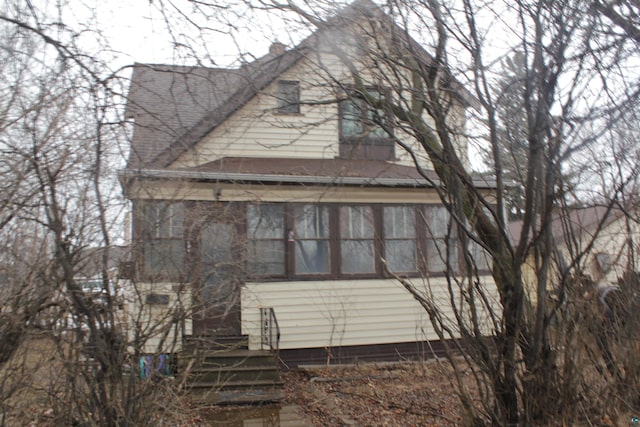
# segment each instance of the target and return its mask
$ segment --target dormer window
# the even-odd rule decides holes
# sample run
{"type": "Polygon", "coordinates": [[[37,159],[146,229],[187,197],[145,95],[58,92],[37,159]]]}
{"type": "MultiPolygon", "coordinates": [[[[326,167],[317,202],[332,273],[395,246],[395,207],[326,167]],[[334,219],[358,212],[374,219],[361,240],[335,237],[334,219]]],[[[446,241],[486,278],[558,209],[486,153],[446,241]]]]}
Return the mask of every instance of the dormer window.
{"type": "Polygon", "coordinates": [[[277,96],[278,104],[278,112],[285,114],[295,114],[300,113],[300,86],[298,81],[285,81],[283,80],[278,82],[278,92],[277,96]]]}
{"type": "MultiPolygon", "coordinates": [[[[351,97],[340,102],[339,106],[340,122],[340,155],[344,158],[372,159],[381,160],[390,160],[394,158],[394,148],[391,136],[384,128],[388,121],[385,111],[373,107],[355,93],[351,97]]],[[[367,95],[379,99],[385,96],[383,92],[374,88],[368,88],[367,95]]]]}

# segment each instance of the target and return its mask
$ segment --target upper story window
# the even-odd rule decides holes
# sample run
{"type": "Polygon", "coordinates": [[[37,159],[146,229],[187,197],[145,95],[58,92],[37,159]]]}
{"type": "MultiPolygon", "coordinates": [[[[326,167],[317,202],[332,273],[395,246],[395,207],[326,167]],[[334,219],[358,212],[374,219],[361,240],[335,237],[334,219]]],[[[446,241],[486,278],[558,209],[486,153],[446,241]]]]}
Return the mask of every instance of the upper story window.
{"type": "MultiPolygon", "coordinates": [[[[354,93],[348,99],[341,101],[339,105],[340,141],[340,156],[346,158],[365,158],[383,160],[389,160],[394,158],[394,146],[390,135],[384,127],[389,121],[385,111],[373,108],[366,100],[354,93]]],[[[367,95],[377,99],[383,98],[384,94],[381,90],[371,88],[367,90],[367,95]]]]}
{"type": "Polygon", "coordinates": [[[143,246],[144,256],[144,274],[159,280],[174,280],[182,276],[185,254],[184,225],[185,215],[184,204],[180,202],[154,201],[144,203],[143,212],[143,225],[145,241],[143,246]]]}
{"type": "Polygon", "coordinates": [[[278,107],[278,113],[293,114],[300,113],[300,86],[298,81],[283,81],[278,81],[278,91],[277,95],[278,107]]]}

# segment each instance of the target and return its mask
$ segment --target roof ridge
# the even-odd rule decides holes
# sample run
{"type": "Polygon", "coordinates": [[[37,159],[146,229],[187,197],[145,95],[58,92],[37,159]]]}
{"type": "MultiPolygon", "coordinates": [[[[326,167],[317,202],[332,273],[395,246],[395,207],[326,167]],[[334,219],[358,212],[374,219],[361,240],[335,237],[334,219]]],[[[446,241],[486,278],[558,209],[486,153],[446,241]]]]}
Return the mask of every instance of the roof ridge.
{"type": "Polygon", "coordinates": [[[159,71],[163,68],[172,69],[180,69],[182,68],[190,70],[216,71],[218,70],[223,71],[232,71],[239,68],[210,67],[199,65],[173,64],[156,63],[152,63],[134,62],[133,67],[143,67],[159,71]]]}

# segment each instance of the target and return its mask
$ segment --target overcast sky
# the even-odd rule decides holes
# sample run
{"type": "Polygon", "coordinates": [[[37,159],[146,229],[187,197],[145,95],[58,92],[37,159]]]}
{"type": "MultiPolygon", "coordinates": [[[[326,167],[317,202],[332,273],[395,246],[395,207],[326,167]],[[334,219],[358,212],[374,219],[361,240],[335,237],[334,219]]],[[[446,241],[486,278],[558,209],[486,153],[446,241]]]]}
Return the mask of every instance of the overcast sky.
{"type": "Polygon", "coordinates": [[[82,8],[75,11],[75,19],[81,20],[83,15],[95,12],[94,17],[96,27],[101,29],[111,48],[117,53],[119,66],[135,62],[154,63],[170,63],[195,62],[193,58],[185,59],[185,50],[177,53],[172,43],[172,37],[176,37],[178,41],[193,49],[199,59],[210,57],[214,59],[217,65],[224,66],[237,62],[239,51],[246,55],[258,57],[266,54],[271,43],[276,40],[291,46],[293,42],[289,31],[285,30],[285,26],[273,13],[267,14],[254,11],[244,11],[237,5],[228,8],[213,19],[206,19],[186,1],[177,0],[173,3],[180,11],[164,8],[171,16],[171,22],[175,27],[172,35],[168,32],[165,19],[159,9],[163,5],[157,1],[153,2],[146,0],[111,0],[107,2],[96,0],[89,0],[82,8]],[[201,32],[188,24],[180,13],[208,29],[201,32]]]}

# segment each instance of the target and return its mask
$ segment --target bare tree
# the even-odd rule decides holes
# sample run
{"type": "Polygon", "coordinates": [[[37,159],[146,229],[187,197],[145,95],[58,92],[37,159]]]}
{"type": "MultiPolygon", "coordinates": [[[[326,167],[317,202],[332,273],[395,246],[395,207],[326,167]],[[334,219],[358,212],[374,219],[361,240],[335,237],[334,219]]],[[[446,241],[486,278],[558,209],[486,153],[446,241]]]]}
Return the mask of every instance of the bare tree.
{"type": "MultiPolygon", "coordinates": [[[[114,171],[122,164],[128,127],[122,118],[126,69],[112,68],[108,61],[113,58],[101,33],[90,17],[96,10],[81,4],[15,1],[0,7],[0,59],[2,70],[0,113],[0,175],[3,181],[0,206],[0,293],[2,297],[0,312],[0,393],[3,402],[0,425],[25,424],[24,414],[30,414],[34,420],[44,412],[57,425],[149,425],[164,417],[169,408],[154,405],[165,392],[176,393],[178,382],[162,386],[140,380],[138,364],[148,341],[167,335],[176,322],[160,319],[157,324],[144,323],[135,317],[125,318],[125,306],[144,308],[146,300],[138,298],[135,281],[119,279],[117,261],[130,259],[116,252],[118,238],[122,236],[122,213],[125,208],[114,171]],[[67,12],[71,9],[89,18],[81,23],[67,12]]],[[[172,353],[170,342],[161,348],[151,352],[172,353]]],[[[184,316],[187,310],[173,310],[169,316],[184,316]]]]}
{"type": "MultiPolygon", "coordinates": [[[[582,182],[592,183],[599,172],[602,193],[588,198],[609,212],[621,207],[633,224],[632,203],[622,203],[637,180],[636,156],[620,157],[636,151],[631,138],[611,139],[609,176],[587,167],[593,157],[589,152],[614,126],[621,135],[630,132],[621,114],[637,107],[638,78],[625,68],[637,58],[636,6],[632,2],[536,1],[446,2],[389,0],[381,6],[362,0],[350,6],[356,13],[334,17],[339,5],[332,2],[240,2],[233,9],[197,1],[190,6],[213,21],[205,23],[169,3],[156,2],[168,25],[175,30],[181,18],[198,31],[193,38],[182,32],[172,32],[178,55],[196,59],[198,64],[217,62],[196,44],[207,44],[207,33],[237,35],[244,23],[237,21],[237,11],[266,11],[289,20],[290,40],[297,41],[310,29],[320,29],[334,36],[323,40],[341,62],[348,80],[318,72],[341,101],[351,100],[362,106],[373,125],[392,136],[426,180],[435,187],[452,220],[443,235],[457,237],[464,246],[464,276],[456,275],[449,265],[447,301],[436,300],[426,276],[424,288],[398,278],[423,306],[439,334],[457,348],[473,374],[483,398],[480,403],[465,392],[459,359],[450,352],[468,425],[535,425],[572,420],[580,410],[604,413],[587,381],[578,376],[583,367],[571,359],[586,348],[577,330],[587,332],[599,351],[588,355],[606,368],[591,372],[599,385],[619,381],[617,392],[633,390],[638,374],[615,355],[616,346],[602,340],[604,332],[589,330],[599,319],[585,314],[585,258],[608,216],[599,217],[589,242],[580,241],[571,226],[569,208],[585,200],[586,188],[575,188],[565,180],[568,167],[583,174],[582,182]],[[508,182],[502,140],[506,128],[522,139],[522,223],[516,236],[511,235],[506,219],[508,182]],[[517,53],[519,89],[509,95],[511,107],[518,106],[522,115],[517,125],[504,120],[498,64],[517,53]],[[467,139],[488,148],[492,158],[491,193],[478,186],[468,154],[459,143],[467,139]],[[478,253],[487,252],[492,259],[492,281],[481,278],[478,253]],[[461,105],[467,105],[470,123],[479,123],[481,139],[465,130],[461,105]],[[452,316],[442,310],[443,302],[454,308],[452,316]],[[561,255],[556,248],[562,244],[570,248],[561,255]]],[[[15,2],[0,12],[3,75],[7,76],[0,105],[0,172],[8,184],[0,190],[0,233],[6,236],[2,257],[5,285],[0,363],[15,355],[25,330],[51,312],[56,320],[71,315],[79,347],[62,343],[57,348],[64,362],[66,383],[55,387],[56,421],[69,424],[93,415],[99,425],[151,424],[156,418],[143,408],[145,399],[154,392],[123,372],[135,363],[147,338],[160,336],[163,343],[170,335],[163,325],[176,325],[188,310],[180,306],[155,325],[145,324],[139,316],[132,335],[123,335],[117,326],[118,302],[110,287],[109,250],[102,253],[98,271],[107,300],[100,306],[83,289],[77,277],[86,249],[94,245],[109,248],[117,210],[113,182],[106,179],[112,144],[119,136],[120,80],[104,61],[80,48],[84,29],[74,29],[50,17],[63,10],[15,2]],[[17,245],[15,237],[26,233],[35,240],[28,258],[17,245]],[[131,361],[123,351],[130,343],[135,350],[131,361]]],[[[132,295],[140,307],[146,300],[132,283],[132,295]]],[[[447,248],[439,253],[446,265],[451,263],[447,248]]]]}
{"type": "MultiPolygon", "coordinates": [[[[334,79],[330,84],[371,106],[373,122],[384,127],[416,162],[416,167],[429,179],[424,163],[426,157],[440,180],[434,184],[456,223],[452,226],[471,247],[478,245],[491,255],[493,285],[480,280],[471,248],[466,254],[467,268],[465,278],[450,276],[450,303],[455,307],[453,319],[446,315],[432,295],[403,280],[408,291],[422,303],[443,338],[462,338],[465,359],[473,369],[486,398],[478,405],[459,387],[469,426],[489,421],[495,425],[538,425],[576,416],[575,403],[588,387],[576,378],[578,368],[568,360],[584,343],[556,342],[556,333],[566,337],[575,325],[565,316],[568,305],[575,302],[575,278],[583,275],[584,257],[593,243],[581,243],[580,249],[559,257],[557,247],[577,238],[575,228],[562,235],[553,227],[556,218],[569,218],[569,210],[581,197],[565,179],[566,168],[588,161],[585,149],[596,143],[596,139],[585,136],[585,128],[598,131],[605,119],[633,106],[637,85],[636,77],[620,71],[637,55],[632,20],[620,21],[618,13],[632,12],[622,6],[592,5],[580,1],[459,3],[429,1],[387,2],[380,9],[368,2],[355,2],[353,17],[325,18],[334,4],[263,2],[263,6],[292,11],[300,20],[336,36],[332,48],[345,67],[351,80],[347,88],[334,79]],[[518,53],[521,90],[512,94],[512,104],[521,106],[523,163],[519,165],[523,186],[522,224],[516,236],[510,235],[505,216],[507,187],[501,136],[513,123],[501,122],[497,59],[518,53]],[[472,91],[467,101],[483,126],[484,141],[491,153],[496,191],[488,196],[474,184],[473,171],[457,143],[463,136],[452,93],[464,93],[465,89],[472,91]],[[357,34],[358,49],[351,49],[347,37],[339,37],[347,27],[357,34]],[[491,286],[496,285],[499,304],[493,304],[491,286]],[[410,136],[417,144],[405,144],[400,134],[410,136]],[[372,93],[371,87],[384,87],[386,94],[372,93]],[[622,32],[611,34],[612,24],[622,32]],[[595,10],[605,11],[606,19],[595,10]]],[[[609,192],[598,195],[597,202],[610,211],[637,176],[635,165],[606,180],[609,192]]],[[[592,400],[589,409],[605,410],[592,400]]],[[[596,229],[604,227],[604,218],[596,229]]]]}

